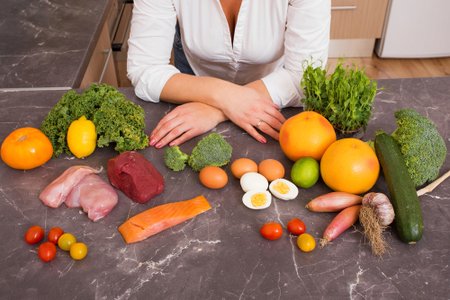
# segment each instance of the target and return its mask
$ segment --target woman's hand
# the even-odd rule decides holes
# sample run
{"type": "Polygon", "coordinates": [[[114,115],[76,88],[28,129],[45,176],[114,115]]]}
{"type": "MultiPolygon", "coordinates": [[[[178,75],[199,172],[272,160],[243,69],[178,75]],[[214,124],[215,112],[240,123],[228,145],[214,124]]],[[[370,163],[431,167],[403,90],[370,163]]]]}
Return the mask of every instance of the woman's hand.
{"type": "Polygon", "coordinates": [[[231,121],[243,129],[255,139],[262,143],[266,143],[266,139],[258,132],[258,130],[278,140],[281,126],[285,120],[284,116],[280,113],[279,108],[266,96],[262,93],[248,86],[243,86],[233,85],[217,95],[222,99],[217,101],[220,105],[223,112],[231,121]]]}
{"type": "Polygon", "coordinates": [[[208,131],[215,127],[221,122],[225,121],[226,119],[225,115],[218,109],[209,105],[198,102],[189,102],[176,107],[160,120],[156,127],[152,132],[150,136],[150,146],[154,146],[157,148],[161,148],[168,144],[171,146],[179,145],[192,138],[208,131]]]}
{"type": "MultiPolygon", "coordinates": [[[[195,76],[184,74],[176,74],[168,80],[161,93],[160,98],[161,100],[174,103],[204,103],[219,110],[214,110],[216,117],[209,116],[209,113],[203,114],[204,119],[200,121],[195,117],[188,123],[197,125],[203,128],[191,128],[188,134],[189,138],[202,133],[214,127],[215,124],[228,118],[234,123],[243,129],[254,138],[262,143],[266,143],[266,139],[260,132],[267,134],[277,140],[281,126],[285,119],[277,107],[272,101],[264,83],[260,80],[255,81],[243,86],[212,77],[195,76]],[[196,132],[194,136],[191,131],[196,132]],[[217,116],[220,112],[221,116],[217,116]]],[[[155,138],[159,141],[179,124],[168,124],[171,129],[164,128],[163,132],[157,134],[155,138]]],[[[175,138],[174,135],[178,136],[182,134],[178,130],[162,141],[164,145],[175,138]]],[[[154,132],[159,132],[161,126],[163,121],[168,121],[172,116],[172,112],[160,122],[154,132]]],[[[175,143],[181,143],[177,139],[175,143]]],[[[183,137],[182,141],[188,140],[183,137]]],[[[184,129],[183,133],[189,130],[184,129]]]]}

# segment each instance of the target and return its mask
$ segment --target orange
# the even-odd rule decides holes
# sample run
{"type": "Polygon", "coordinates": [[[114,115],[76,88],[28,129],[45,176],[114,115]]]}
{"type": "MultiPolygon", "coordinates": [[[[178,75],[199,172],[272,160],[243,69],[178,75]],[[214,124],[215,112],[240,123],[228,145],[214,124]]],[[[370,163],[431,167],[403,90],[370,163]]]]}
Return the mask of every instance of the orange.
{"type": "Polygon", "coordinates": [[[379,175],[380,167],[378,159],[374,151],[367,143],[355,138],[345,138],[336,141],[328,147],[323,156],[320,165],[320,170],[323,181],[333,190],[355,194],[365,193],[373,187],[377,180],[379,175]]]}
{"type": "Polygon", "coordinates": [[[281,148],[284,153],[290,160],[295,161],[302,157],[311,157],[319,161],[329,145],[336,141],[336,134],[334,128],[328,120],[317,112],[309,111],[304,111],[292,117],[285,121],[280,130],[279,141],[281,148]]]}

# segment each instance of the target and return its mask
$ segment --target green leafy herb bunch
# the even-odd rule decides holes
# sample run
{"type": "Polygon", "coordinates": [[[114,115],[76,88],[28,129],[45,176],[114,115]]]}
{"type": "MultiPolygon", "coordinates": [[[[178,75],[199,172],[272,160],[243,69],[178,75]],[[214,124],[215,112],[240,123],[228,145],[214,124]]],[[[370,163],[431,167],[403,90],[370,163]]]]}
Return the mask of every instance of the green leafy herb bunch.
{"type": "Polygon", "coordinates": [[[363,69],[359,68],[355,65],[349,66],[344,66],[341,60],[337,65],[333,73],[328,74],[326,69],[321,66],[316,67],[310,63],[305,63],[304,73],[300,85],[304,94],[303,102],[305,110],[310,110],[318,112],[330,121],[334,128],[342,133],[347,133],[356,131],[360,129],[365,129],[370,119],[375,96],[378,90],[377,82],[368,78],[363,69]]]}

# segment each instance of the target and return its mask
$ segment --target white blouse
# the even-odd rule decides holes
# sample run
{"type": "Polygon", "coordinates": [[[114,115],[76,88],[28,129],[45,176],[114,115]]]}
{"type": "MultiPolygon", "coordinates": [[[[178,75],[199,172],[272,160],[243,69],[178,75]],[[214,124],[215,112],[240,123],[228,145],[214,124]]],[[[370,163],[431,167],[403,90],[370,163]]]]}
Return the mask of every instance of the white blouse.
{"type": "Polygon", "coordinates": [[[209,76],[219,78],[242,85],[259,79],[263,81],[273,101],[281,107],[296,106],[300,105],[301,93],[300,83],[305,62],[312,62],[316,65],[325,66],[328,54],[330,19],[330,0],[242,0],[232,44],[229,26],[219,0],[134,0],[134,5],[129,44],[127,68],[129,77],[135,89],[136,95],[143,100],[158,102],[163,88],[170,77],[180,72],[174,66],[169,64],[177,19],[180,25],[182,45],[188,62],[196,75],[209,76]]]}

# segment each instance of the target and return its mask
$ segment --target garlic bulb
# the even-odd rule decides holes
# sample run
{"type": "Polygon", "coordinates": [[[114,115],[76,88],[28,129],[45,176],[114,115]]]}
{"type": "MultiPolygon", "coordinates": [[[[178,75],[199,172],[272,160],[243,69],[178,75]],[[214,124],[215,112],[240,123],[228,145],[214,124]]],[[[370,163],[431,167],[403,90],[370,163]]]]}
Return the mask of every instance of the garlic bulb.
{"type": "Polygon", "coordinates": [[[372,192],[365,195],[362,200],[362,205],[371,207],[374,211],[379,219],[380,225],[387,226],[393,222],[395,215],[393,207],[388,197],[382,193],[377,193],[372,192]]]}

